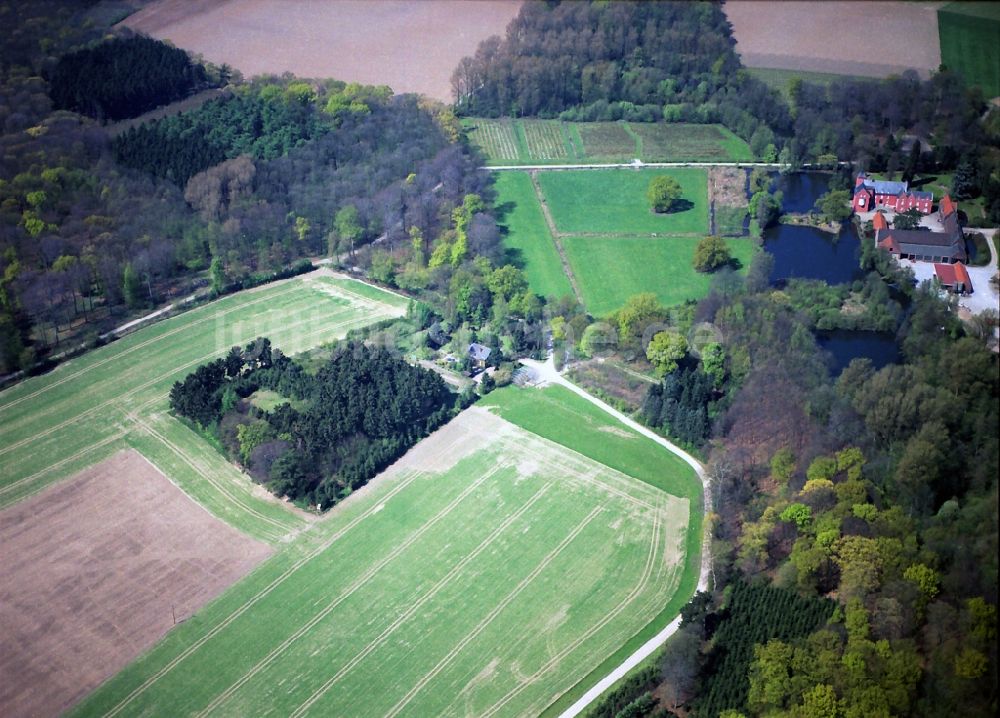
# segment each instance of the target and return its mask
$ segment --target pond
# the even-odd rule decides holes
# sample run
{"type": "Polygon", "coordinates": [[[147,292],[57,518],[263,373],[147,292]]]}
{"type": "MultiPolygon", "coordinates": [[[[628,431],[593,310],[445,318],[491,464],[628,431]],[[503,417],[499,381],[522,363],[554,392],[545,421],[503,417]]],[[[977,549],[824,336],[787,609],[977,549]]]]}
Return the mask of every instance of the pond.
{"type": "MultiPolygon", "coordinates": [[[[774,267],[771,277],[772,282],[779,284],[791,278],[818,279],[833,284],[849,282],[864,275],[859,267],[860,241],[854,226],[850,221],[844,221],[837,236],[812,227],[793,225],[776,225],[764,230],[764,249],[774,257],[774,267]]],[[[813,208],[816,200],[827,191],[830,178],[829,173],[802,172],[775,176],[774,188],[783,192],[783,212],[806,212],[813,208]]]]}
{"type": "Polygon", "coordinates": [[[828,352],[831,357],[830,364],[831,376],[837,377],[852,359],[866,357],[871,360],[876,370],[892,363],[901,363],[901,357],[899,347],[893,334],[861,331],[851,331],[840,330],[829,332],[817,332],[817,341],[821,348],[828,352]]]}

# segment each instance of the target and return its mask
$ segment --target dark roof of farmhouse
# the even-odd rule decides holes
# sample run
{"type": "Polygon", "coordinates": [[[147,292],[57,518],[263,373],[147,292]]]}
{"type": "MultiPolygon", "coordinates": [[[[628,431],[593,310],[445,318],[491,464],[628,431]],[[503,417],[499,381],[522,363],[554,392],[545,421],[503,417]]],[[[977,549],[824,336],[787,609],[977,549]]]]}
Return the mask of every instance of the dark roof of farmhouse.
{"type": "Polygon", "coordinates": [[[881,238],[883,240],[891,238],[898,243],[919,246],[923,246],[948,247],[957,244],[956,237],[947,233],[918,230],[902,230],[890,229],[883,234],[881,238]]]}
{"type": "Polygon", "coordinates": [[[491,349],[483,345],[476,343],[469,344],[468,352],[469,356],[475,360],[480,361],[486,361],[491,353],[491,349]]]}

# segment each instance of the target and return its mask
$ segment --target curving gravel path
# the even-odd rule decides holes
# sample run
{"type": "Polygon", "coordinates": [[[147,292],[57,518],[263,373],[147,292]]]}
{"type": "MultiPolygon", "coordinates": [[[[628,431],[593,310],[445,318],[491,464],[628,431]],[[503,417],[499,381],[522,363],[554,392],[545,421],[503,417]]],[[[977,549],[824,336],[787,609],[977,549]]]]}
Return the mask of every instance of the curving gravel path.
{"type": "MultiPolygon", "coordinates": [[[[659,444],[680,458],[693,468],[702,482],[704,490],[704,504],[706,508],[710,505],[710,487],[703,466],[690,454],[604,402],[562,376],[555,367],[551,353],[546,363],[522,358],[521,363],[532,370],[542,384],[557,384],[566,388],[600,408],[625,425],[659,444]]],[[[584,695],[561,714],[559,718],[574,718],[579,715],[604,692],[664,644],[668,638],[676,632],[681,620],[679,615],[655,636],[648,641],[590,689],[584,695]]],[[[698,586],[698,590],[703,591],[709,588],[709,573],[711,565],[708,541],[704,542],[702,554],[702,563],[698,586]]]]}

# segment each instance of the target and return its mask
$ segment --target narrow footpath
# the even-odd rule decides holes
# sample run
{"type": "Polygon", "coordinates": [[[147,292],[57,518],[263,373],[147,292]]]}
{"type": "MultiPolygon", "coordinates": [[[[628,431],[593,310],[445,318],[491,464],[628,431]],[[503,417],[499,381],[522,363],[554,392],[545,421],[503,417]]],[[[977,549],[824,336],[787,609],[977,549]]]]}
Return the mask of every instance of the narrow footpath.
{"type": "MultiPolygon", "coordinates": [[[[704,468],[697,460],[685,451],[563,377],[555,367],[551,353],[546,363],[522,358],[521,363],[535,372],[541,383],[560,385],[580,396],[614,417],[624,425],[659,444],[680,458],[693,468],[703,485],[705,511],[710,505],[710,487],[704,468]]],[[[578,700],[562,713],[559,718],[574,718],[579,715],[610,687],[657,650],[678,630],[681,619],[679,615],[655,636],[645,643],[621,664],[599,681],[578,700]]],[[[711,563],[706,530],[702,553],[702,562],[698,585],[698,591],[708,590],[711,563]]]]}
{"type": "Polygon", "coordinates": [[[564,273],[568,279],[576,299],[580,304],[584,304],[581,292],[560,239],[560,236],[539,183],[535,172],[529,172],[531,182],[549,231],[550,235],[559,255],[564,273]]]}

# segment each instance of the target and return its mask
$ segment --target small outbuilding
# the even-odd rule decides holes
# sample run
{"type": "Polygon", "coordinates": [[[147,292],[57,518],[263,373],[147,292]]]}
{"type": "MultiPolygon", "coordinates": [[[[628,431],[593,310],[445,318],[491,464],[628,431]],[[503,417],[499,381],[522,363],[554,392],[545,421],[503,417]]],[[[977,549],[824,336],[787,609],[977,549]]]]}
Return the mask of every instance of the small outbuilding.
{"type": "Polygon", "coordinates": [[[960,262],[952,264],[934,264],[934,271],[942,287],[956,294],[972,294],[973,290],[971,279],[964,264],[960,262]]]}

